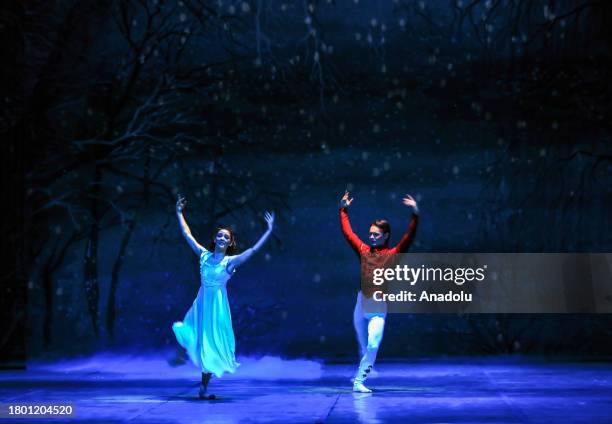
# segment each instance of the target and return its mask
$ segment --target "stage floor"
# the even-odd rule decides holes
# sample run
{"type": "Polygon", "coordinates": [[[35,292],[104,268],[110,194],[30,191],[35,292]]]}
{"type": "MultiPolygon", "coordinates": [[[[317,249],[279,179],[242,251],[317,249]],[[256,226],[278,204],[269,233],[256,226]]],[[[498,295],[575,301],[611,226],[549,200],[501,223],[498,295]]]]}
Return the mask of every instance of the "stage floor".
{"type": "MultiPolygon", "coordinates": [[[[84,360],[31,365],[27,371],[0,371],[0,402],[4,404],[45,403],[75,405],[76,417],[69,419],[47,419],[43,422],[160,423],[317,422],[416,423],[612,423],[612,363],[555,363],[477,359],[377,364],[377,375],[367,381],[374,392],[370,394],[353,394],[349,380],[356,367],[352,365],[325,365],[311,361],[285,361],[275,358],[253,360],[243,359],[243,372],[211,381],[211,391],[219,397],[214,401],[197,400],[198,371],[190,365],[169,367],[164,358],[100,356],[84,360]]],[[[31,420],[0,418],[2,422],[35,422],[31,420]]]]}

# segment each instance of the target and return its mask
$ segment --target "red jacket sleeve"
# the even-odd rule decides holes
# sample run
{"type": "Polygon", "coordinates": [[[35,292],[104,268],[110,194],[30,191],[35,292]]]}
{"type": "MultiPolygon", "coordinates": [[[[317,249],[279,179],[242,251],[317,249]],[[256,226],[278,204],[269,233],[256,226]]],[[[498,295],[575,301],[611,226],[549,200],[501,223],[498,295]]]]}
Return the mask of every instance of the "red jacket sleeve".
{"type": "Polygon", "coordinates": [[[392,249],[394,253],[403,253],[407,252],[416,234],[417,227],[418,223],[418,215],[413,213],[410,223],[407,230],[402,237],[398,244],[392,249]]]}
{"type": "Polygon", "coordinates": [[[359,238],[353,231],[350,222],[347,210],[346,208],[340,208],[340,217],[341,229],[344,236],[353,249],[355,250],[357,254],[360,254],[360,247],[364,244],[359,238]]]}

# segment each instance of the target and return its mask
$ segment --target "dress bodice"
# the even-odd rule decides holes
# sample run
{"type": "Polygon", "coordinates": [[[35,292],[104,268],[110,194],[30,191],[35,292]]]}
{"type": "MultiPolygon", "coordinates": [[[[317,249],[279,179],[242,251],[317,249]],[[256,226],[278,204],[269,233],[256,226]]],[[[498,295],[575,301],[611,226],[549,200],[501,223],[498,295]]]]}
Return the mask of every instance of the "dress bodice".
{"type": "Polygon", "coordinates": [[[214,260],[214,253],[205,250],[200,257],[200,265],[201,285],[207,287],[221,287],[226,285],[227,281],[231,278],[231,274],[228,272],[227,268],[230,257],[226,255],[218,262],[214,260]]]}

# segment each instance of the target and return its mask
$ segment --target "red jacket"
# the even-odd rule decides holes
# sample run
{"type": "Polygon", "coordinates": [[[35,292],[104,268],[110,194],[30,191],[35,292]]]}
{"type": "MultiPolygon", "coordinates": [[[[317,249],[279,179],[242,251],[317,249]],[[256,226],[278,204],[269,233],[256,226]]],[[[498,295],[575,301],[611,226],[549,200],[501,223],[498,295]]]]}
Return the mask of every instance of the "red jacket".
{"type": "MultiPolygon", "coordinates": [[[[369,275],[373,267],[384,266],[388,263],[386,259],[391,259],[390,256],[399,253],[403,253],[407,252],[415,236],[418,222],[418,215],[413,213],[408,228],[398,243],[393,247],[384,246],[373,248],[364,242],[353,232],[348,215],[347,209],[343,207],[340,210],[340,220],[342,232],[349,244],[357,254],[360,260],[362,278],[369,275]]],[[[362,287],[363,294],[367,297],[371,297],[373,292],[373,288],[369,284],[366,291],[366,287],[362,287]]]]}

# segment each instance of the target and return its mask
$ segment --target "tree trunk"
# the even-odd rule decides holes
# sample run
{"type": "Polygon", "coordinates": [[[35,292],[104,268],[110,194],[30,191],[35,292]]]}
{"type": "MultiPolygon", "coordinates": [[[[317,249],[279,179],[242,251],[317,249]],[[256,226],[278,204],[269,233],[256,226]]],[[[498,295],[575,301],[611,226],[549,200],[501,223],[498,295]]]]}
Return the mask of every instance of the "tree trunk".
{"type": "Polygon", "coordinates": [[[106,328],[112,343],[115,341],[116,300],[116,295],[119,279],[120,271],[124,262],[125,253],[135,227],[135,222],[136,218],[129,220],[127,228],[122,238],[119,250],[112,269],[111,281],[106,314],[106,328]]]}
{"type": "Polygon", "coordinates": [[[98,274],[97,259],[99,236],[99,230],[100,210],[99,203],[100,187],[102,176],[100,168],[95,165],[93,184],[91,191],[92,196],[90,210],[92,222],[91,222],[89,238],[86,248],[84,263],[84,277],[83,281],[88,309],[91,317],[94,334],[98,339],[99,335],[99,320],[98,313],[99,291],[98,274]]]}
{"type": "Polygon", "coordinates": [[[126,230],[122,238],[117,256],[114,263],[111,276],[111,284],[107,303],[106,320],[106,328],[112,343],[115,339],[116,303],[116,295],[119,282],[120,271],[124,263],[125,254],[133,233],[141,211],[149,204],[150,194],[150,183],[151,177],[150,172],[151,158],[150,151],[147,150],[145,160],[143,175],[143,195],[142,202],[134,214],[133,218],[128,221],[126,230]]]}

